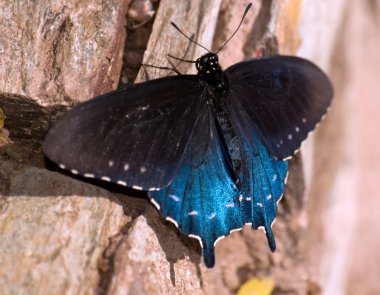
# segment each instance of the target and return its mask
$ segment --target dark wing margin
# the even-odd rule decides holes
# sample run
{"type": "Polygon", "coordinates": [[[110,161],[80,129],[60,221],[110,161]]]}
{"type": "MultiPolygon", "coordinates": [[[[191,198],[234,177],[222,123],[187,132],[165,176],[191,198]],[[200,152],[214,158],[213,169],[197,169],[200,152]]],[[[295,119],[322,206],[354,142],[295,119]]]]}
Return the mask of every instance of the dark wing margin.
{"type": "Polygon", "coordinates": [[[230,83],[230,105],[233,116],[238,119],[244,134],[248,139],[253,135],[249,134],[250,125],[254,125],[270,154],[277,159],[285,159],[292,156],[299,148],[303,140],[305,140],[309,132],[313,130],[326,112],[331,102],[333,95],[333,88],[329,79],[316,65],[302,58],[287,56],[277,56],[268,58],[254,59],[238,63],[230,67],[225,71],[230,83]]]}
{"type": "Polygon", "coordinates": [[[54,162],[76,174],[114,182],[137,189],[146,190],[157,190],[168,185],[173,179],[182,160],[189,139],[196,124],[203,102],[202,98],[204,88],[195,75],[183,75],[158,79],[134,85],[125,90],[107,93],[77,106],[67,113],[49,130],[43,147],[45,155],[54,162]]]}

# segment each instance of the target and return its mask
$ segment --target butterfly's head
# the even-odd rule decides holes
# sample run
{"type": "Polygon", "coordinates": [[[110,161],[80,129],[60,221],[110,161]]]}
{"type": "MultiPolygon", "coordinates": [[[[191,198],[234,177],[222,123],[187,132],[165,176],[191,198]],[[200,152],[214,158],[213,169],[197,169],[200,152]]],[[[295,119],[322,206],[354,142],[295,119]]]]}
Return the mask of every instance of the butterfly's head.
{"type": "Polygon", "coordinates": [[[196,67],[198,71],[199,74],[204,77],[210,77],[221,71],[221,68],[218,62],[218,57],[216,54],[212,53],[207,53],[196,60],[196,67]]]}

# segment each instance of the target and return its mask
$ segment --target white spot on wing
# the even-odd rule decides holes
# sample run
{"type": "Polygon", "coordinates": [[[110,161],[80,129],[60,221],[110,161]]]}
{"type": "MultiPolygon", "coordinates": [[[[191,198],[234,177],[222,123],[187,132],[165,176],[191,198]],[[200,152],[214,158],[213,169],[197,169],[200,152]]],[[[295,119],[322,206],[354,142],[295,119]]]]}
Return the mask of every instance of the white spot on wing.
{"type": "Polygon", "coordinates": [[[78,171],[76,169],[72,169],[71,172],[72,173],[76,175],[78,175],[78,171]]]}
{"type": "Polygon", "coordinates": [[[101,180],[110,182],[112,180],[110,178],[106,176],[102,176],[101,179],[101,180]]]}
{"type": "Polygon", "coordinates": [[[189,216],[193,216],[198,214],[198,212],[194,210],[192,212],[191,210],[188,214],[189,216]]]}
{"type": "Polygon", "coordinates": [[[141,174],[142,173],[145,173],[146,171],[146,169],[143,165],[140,169],[141,174]]]}
{"type": "Polygon", "coordinates": [[[209,218],[211,220],[215,218],[216,217],[216,213],[212,213],[209,218]]]}
{"type": "Polygon", "coordinates": [[[240,203],[243,199],[243,196],[241,194],[239,197],[239,201],[240,203]]]}
{"type": "Polygon", "coordinates": [[[203,249],[203,243],[200,237],[196,235],[192,234],[189,234],[188,237],[197,239],[200,243],[200,244],[203,249]]]}
{"type": "Polygon", "coordinates": [[[176,202],[179,202],[179,198],[176,196],[172,194],[169,194],[168,197],[172,199],[176,202]]]}
{"type": "Polygon", "coordinates": [[[94,174],[86,173],[85,172],[84,177],[89,178],[93,178],[96,176],[94,174]]]}
{"type": "Polygon", "coordinates": [[[229,203],[225,205],[226,208],[233,207],[234,207],[234,203],[229,203]]]}
{"type": "Polygon", "coordinates": [[[160,206],[152,197],[150,200],[157,209],[160,210],[160,206]]]}
{"type": "Polygon", "coordinates": [[[160,189],[161,188],[157,188],[151,187],[153,188],[149,188],[148,191],[159,191],[160,189]]]}
{"type": "Polygon", "coordinates": [[[232,229],[230,232],[230,234],[234,232],[240,231],[243,229],[241,228],[235,228],[237,229],[232,229]]]}
{"type": "Polygon", "coordinates": [[[251,201],[252,198],[251,197],[247,197],[246,200],[247,201],[251,201]]]}
{"type": "Polygon", "coordinates": [[[296,125],[295,130],[297,133],[300,131],[300,128],[297,126],[296,125]]]}
{"type": "Polygon", "coordinates": [[[260,202],[256,203],[256,205],[262,208],[263,207],[262,203],[258,203],[260,202]]]}
{"type": "Polygon", "coordinates": [[[277,175],[275,174],[272,179],[272,182],[275,182],[277,178],[277,175]]]}
{"type": "Polygon", "coordinates": [[[108,163],[108,165],[109,167],[113,167],[114,163],[114,161],[110,160],[108,163]]]}
{"type": "Polygon", "coordinates": [[[258,227],[259,230],[263,230],[265,234],[266,232],[266,231],[264,226],[262,226],[258,227]]]}
{"type": "Polygon", "coordinates": [[[132,188],[138,190],[142,190],[144,189],[140,186],[133,185],[132,188]]]}
{"type": "Polygon", "coordinates": [[[59,166],[61,169],[65,169],[67,167],[63,164],[59,164],[59,166]]]}
{"type": "Polygon", "coordinates": [[[166,217],[166,220],[172,223],[178,228],[178,224],[175,220],[170,217],[166,217]]]}
{"type": "Polygon", "coordinates": [[[124,167],[124,171],[127,171],[129,168],[129,164],[125,164],[124,167]]]}
{"type": "Polygon", "coordinates": [[[127,186],[127,183],[124,181],[119,180],[118,182],[117,180],[117,184],[125,186],[127,186]]]}
{"type": "Polygon", "coordinates": [[[214,248],[218,242],[224,238],[226,237],[224,235],[219,237],[215,240],[214,244],[214,248]]]}
{"type": "Polygon", "coordinates": [[[302,118],[302,122],[305,124],[307,121],[307,119],[306,118],[302,118]]]}
{"type": "Polygon", "coordinates": [[[270,193],[267,197],[267,200],[271,200],[272,196],[270,193]]]}
{"type": "Polygon", "coordinates": [[[288,137],[289,140],[292,140],[293,136],[292,138],[292,134],[289,134],[288,137]]]}

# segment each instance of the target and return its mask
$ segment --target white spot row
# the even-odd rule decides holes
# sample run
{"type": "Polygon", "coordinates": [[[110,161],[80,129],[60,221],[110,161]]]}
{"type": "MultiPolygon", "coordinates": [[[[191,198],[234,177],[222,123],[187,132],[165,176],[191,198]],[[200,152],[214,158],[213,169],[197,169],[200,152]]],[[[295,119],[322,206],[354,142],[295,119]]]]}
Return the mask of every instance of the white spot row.
{"type": "MultiPolygon", "coordinates": [[[[83,176],[87,178],[95,178],[95,174],[91,173],[84,173],[83,176]]],[[[103,176],[99,178],[103,181],[111,182],[111,178],[107,176],[103,176]]],[[[117,180],[116,183],[123,186],[127,186],[127,184],[126,182],[122,180],[117,180]]],[[[75,169],[71,169],[70,172],[75,175],[79,175],[79,171],[75,169]]],[[[152,187],[147,190],[149,191],[159,191],[160,189],[161,188],[152,187]]],[[[138,190],[143,190],[143,187],[135,185],[131,188],[138,190]]],[[[59,167],[62,169],[66,169],[66,166],[63,164],[59,164],[59,167]]],[[[125,163],[124,168],[125,171],[129,169],[129,165],[125,163]]],[[[140,171],[143,173],[146,171],[146,168],[142,166],[140,171]]],[[[113,162],[111,161],[110,160],[109,165],[113,165],[113,162]]]]}

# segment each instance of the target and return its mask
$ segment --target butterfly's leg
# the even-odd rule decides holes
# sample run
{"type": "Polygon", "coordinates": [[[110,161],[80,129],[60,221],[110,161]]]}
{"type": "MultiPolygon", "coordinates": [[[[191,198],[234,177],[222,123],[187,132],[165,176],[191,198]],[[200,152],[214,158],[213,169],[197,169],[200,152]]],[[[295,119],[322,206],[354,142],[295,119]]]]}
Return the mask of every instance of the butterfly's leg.
{"type": "MultiPolygon", "coordinates": [[[[172,72],[174,72],[179,75],[182,75],[178,69],[177,70],[177,66],[181,63],[180,62],[186,62],[195,63],[195,61],[191,61],[180,58],[175,57],[169,54],[166,55],[168,61],[172,67],[164,67],[147,64],[142,64],[142,66],[150,67],[159,69],[164,70],[168,70],[172,72]],[[173,63],[168,57],[181,61],[176,65],[173,64],[173,63]]],[[[188,46],[184,54],[184,58],[186,56],[189,50],[190,46],[188,46]]],[[[191,35],[191,38],[195,37],[193,36],[195,35],[191,35]]],[[[148,76],[147,72],[145,72],[147,76],[148,76]]],[[[167,74],[170,75],[170,74],[171,73],[167,74]]],[[[149,81],[149,76],[148,79],[149,81]]]]}
{"type": "Polygon", "coordinates": [[[181,62],[194,63],[196,62],[192,60],[186,60],[182,58],[176,57],[170,54],[167,54],[167,58],[168,57],[172,58],[181,62]]]}
{"type": "Polygon", "coordinates": [[[142,64],[143,67],[148,67],[164,70],[172,71],[178,74],[178,75],[182,75],[181,74],[176,68],[166,67],[158,66],[147,64],[142,64]]]}
{"type": "MultiPolygon", "coordinates": [[[[172,61],[168,58],[168,54],[166,57],[171,66],[172,66],[174,72],[175,71],[178,75],[182,75],[178,69],[177,69],[176,65],[174,65],[172,61]]],[[[170,74],[169,72],[168,76],[170,74]]],[[[178,67],[178,64],[177,65],[178,67]]]]}
{"type": "MultiPolygon", "coordinates": [[[[168,61],[173,68],[177,70],[176,73],[180,75],[181,75],[178,69],[177,68],[180,64],[182,62],[186,62],[195,63],[194,61],[186,60],[183,58],[187,55],[190,48],[191,43],[189,43],[189,46],[187,46],[186,50],[182,58],[179,58],[174,56],[170,54],[167,54],[166,57],[168,61]],[[175,60],[179,61],[175,66],[174,64],[169,58],[175,59],[175,60]]],[[[194,38],[194,34],[192,34],[190,38],[194,38]]]]}

